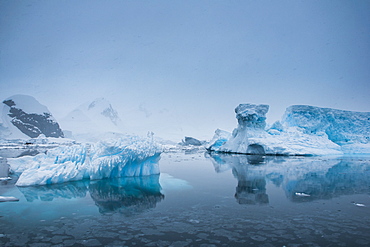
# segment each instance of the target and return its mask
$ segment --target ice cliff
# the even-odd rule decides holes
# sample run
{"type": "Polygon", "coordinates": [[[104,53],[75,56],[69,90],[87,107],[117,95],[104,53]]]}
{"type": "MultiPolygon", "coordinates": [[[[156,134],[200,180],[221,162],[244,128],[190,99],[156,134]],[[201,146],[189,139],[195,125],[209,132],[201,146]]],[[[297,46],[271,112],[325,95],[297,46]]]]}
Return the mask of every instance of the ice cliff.
{"type": "Polygon", "coordinates": [[[332,154],[336,155],[349,154],[366,154],[370,153],[370,113],[366,112],[356,112],[302,105],[295,105],[288,107],[281,121],[276,122],[270,128],[266,129],[266,114],[269,108],[269,105],[240,104],[235,110],[238,123],[237,127],[229,138],[225,139],[226,134],[224,133],[220,136],[220,130],[217,130],[214,138],[207,149],[214,151],[230,153],[234,153],[270,155],[325,155],[332,154]]]}
{"type": "Polygon", "coordinates": [[[47,107],[39,103],[36,99],[31,96],[23,95],[15,95],[8,98],[3,101],[3,107],[0,124],[0,137],[9,139],[28,138],[35,138],[40,135],[44,135],[47,137],[64,137],[63,133],[58,124],[47,108],[47,107]]]}
{"type": "Polygon", "coordinates": [[[29,156],[19,158],[7,159],[13,173],[21,173],[16,184],[18,186],[40,185],[51,184],[88,179],[94,180],[97,179],[112,178],[128,176],[141,176],[159,174],[159,167],[158,162],[160,158],[161,147],[154,142],[149,138],[145,139],[135,136],[126,136],[128,137],[114,140],[101,141],[97,143],[89,143],[56,148],[49,150],[45,153],[39,154],[33,157],[29,156]]]}

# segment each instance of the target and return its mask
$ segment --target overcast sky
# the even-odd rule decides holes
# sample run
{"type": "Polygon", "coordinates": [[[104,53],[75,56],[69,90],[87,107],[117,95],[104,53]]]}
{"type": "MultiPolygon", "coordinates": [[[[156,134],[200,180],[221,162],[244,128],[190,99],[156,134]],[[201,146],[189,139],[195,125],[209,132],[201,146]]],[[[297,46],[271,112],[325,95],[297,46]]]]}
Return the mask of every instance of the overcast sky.
{"type": "Polygon", "coordinates": [[[178,123],[193,127],[184,128],[182,134],[202,138],[212,137],[214,130],[219,128],[231,131],[236,125],[234,109],[239,103],[270,104],[268,123],[279,119],[287,106],[295,104],[303,104],[357,111],[370,111],[370,1],[355,0],[281,1],[201,1],[197,0],[137,1],[48,0],[42,1],[0,0],[0,98],[4,99],[14,94],[29,94],[45,104],[56,118],[61,118],[80,104],[104,96],[120,112],[123,122],[136,110],[148,119],[153,118],[163,119],[163,125],[175,123],[168,118],[174,117],[178,123]]]}

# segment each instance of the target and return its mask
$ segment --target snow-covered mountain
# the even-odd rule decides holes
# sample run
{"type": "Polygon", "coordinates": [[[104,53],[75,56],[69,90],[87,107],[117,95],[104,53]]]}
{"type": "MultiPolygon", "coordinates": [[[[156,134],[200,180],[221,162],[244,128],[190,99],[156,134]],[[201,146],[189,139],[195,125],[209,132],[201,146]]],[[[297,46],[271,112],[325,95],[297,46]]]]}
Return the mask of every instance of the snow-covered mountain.
{"type": "Polygon", "coordinates": [[[109,101],[103,98],[98,98],[91,102],[84,103],[72,111],[65,117],[60,120],[61,125],[64,130],[71,131],[73,136],[81,134],[111,132],[124,132],[122,126],[122,122],[116,110],[112,106],[109,101]]]}
{"type": "Polygon", "coordinates": [[[59,125],[50,112],[47,107],[39,103],[34,97],[26,95],[15,95],[8,98],[3,101],[3,107],[0,124],[0,137],[5,139],[31,138],[35,138],[43,134],[47,137],[65,137],[59,125]]]}

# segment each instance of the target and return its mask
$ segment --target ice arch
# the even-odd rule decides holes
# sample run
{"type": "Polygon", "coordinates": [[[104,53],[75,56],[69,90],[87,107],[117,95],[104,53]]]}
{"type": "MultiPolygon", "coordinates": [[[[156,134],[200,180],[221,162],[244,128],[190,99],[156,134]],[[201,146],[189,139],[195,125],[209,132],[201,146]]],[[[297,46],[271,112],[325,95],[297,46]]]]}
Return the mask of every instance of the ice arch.
{"type": "Polygon", "coordinates": [[[262,146],[258,144],[252,144],[248,146],[247,150],[247,154],[252,154],[263,155],[265,154],[265,150],[264,150],[263,146],[262,146]]]}

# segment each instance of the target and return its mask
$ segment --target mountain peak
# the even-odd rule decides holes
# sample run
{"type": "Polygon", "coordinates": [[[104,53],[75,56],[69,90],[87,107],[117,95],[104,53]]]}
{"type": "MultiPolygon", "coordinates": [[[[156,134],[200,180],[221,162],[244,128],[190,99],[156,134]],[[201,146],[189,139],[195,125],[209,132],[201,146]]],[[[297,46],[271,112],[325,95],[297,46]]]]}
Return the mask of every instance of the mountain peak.
{"type": "Polygon", "coordinates": [[[62,124],[64,128],[70,130],[74,133],[103,132],[111,131],[115,132],[119,132],[119,126],[121,121],[117,112],[112,106],[109,101],[104,98],[98,98],[92,101],[88,102],[81,105],[69,113],[66,117],[62,119],[62,124]]]}
{"type": "Polygon", "coordinates": [[[117,112],[112,106],[109,101],[104,98],[97,98],[89,104],[87,102],[87,111],[92,112],[94,112],[94,114],[100,114],[110,119],[113,124],[117,126],[120,121],[120,119],[117,112]]]}

